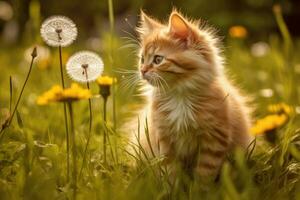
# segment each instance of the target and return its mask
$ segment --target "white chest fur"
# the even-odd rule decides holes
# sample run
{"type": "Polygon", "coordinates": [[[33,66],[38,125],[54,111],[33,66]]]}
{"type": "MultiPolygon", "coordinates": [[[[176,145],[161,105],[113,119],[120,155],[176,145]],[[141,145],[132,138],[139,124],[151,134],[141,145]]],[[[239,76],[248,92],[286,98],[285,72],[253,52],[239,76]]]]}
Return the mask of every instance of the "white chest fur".
{"type": "Polygon", "coordinates": [[[176,133],[184,132],[190,128],[197,128],[196,117],[196,108],[193,103],[191,99],[189,97],[181,95],[170,95],[170,96],[160,99],[160,104],[157,111],[156,112],[162,113],[166,113],[166,115],[160,120],[158,122],[165,126],[167,126],[171,132],[176,133]]]}

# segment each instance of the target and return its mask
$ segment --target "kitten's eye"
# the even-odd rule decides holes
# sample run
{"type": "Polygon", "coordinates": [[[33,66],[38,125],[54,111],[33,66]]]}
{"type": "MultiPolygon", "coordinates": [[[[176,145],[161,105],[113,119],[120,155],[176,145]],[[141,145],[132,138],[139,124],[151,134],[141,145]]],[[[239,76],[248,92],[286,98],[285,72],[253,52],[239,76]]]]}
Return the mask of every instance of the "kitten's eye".
{"type": "Polygon", "coordinates": [[[153,63],[157,65],[161,63],[163,61],[164,57],[159,55],[155,55],[153,59],[153,63]]]}
{"type": "Polygon", "coordinates": [[[144,56],[142,56],[141,59],[141,64],[144,64],[144,56]]]}

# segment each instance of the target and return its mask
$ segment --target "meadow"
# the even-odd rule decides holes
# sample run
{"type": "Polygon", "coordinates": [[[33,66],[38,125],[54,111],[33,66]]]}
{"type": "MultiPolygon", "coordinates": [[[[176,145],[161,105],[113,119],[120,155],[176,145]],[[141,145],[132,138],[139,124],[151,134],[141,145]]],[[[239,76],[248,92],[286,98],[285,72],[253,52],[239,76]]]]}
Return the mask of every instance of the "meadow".
{"type": "MultiPolygon", "coordinates": [[[[34,43],[10,48],[2,45],[0,51],[0,106],[1,116],[0,155],[0,199],[152,199],[281,199],[300,199],[300,71],[300,40],[291,37],[279,9],[274,8],[274,14],[279,32],[270,34],[267,41],[253,42],[244,27],[233,27],[223,40],[223,54],[227,73],[240,88],[253,99],[251,103],[254,109],[254,122],[260,120],[253,132],[257,138],[249,147],[247,152],[235,151],[223,166],[218,180],[204,189],[197,180],[190,180],[180,173],[174,183],[170,183],[162,163],[162,158],[149,158],[141,148],[134,146],[137,152],[137,156],[128,151],[128,142],[125,137],[130,133],[123,126],[126,121],[132,117],[136,117],[136,132],[147,127],[140,127],[141,120],[133,113],[143,105],[143,98],[139,96],[138,86],[131,76],[137,69],[137,63],[135,35],[128,34],[128,38],[119,37],[113,30],[113,15],[110,16],[111,30],[104,33],[100,39],[101,47],[97,52],[103,59],[104,67],[103,76],[108,76],[106,82],[89,82],[91,96],[65,104],[72,105],[72,113],[67,112],[68,127],[73,141],[66,141],[64,102],[52,102],[46,105],[38,105],[37,98],[54,85],[61,85],[59,47],[50,47],[37,36],[34,43]],[[31,73],[15,113],[11,118],[30,66],[31,54],[35,46],[37,47],[37,56],[34,60],[31,73]],[[266,116],[284,116],[284,120],[280,122],[274,121],[266,116]],[[110,94],[103,94],[103,86],[110,89],[110,94]],[[67,150],[67,142],[71,142],[71,148],[67,150]],[[67,155],[71,161],[67,167],[67,155]],[[89,129],[90,122],[92,114],[92,125],[89,129]]],[[[74,81],[66,74],[66,64],[71,55],[87,47],[75,43],[62,49],[62,62],[65,84],[68,88],[74,81]]],[[[77,83],[83,88],[87,87],[86,83],[77,83]]]]}

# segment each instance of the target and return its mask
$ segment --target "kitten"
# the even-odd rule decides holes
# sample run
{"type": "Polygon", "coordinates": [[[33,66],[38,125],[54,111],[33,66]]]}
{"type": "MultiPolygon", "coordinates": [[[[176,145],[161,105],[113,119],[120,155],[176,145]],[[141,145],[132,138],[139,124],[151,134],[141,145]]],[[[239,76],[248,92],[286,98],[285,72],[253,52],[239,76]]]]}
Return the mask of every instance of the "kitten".
{"type": "MultiPolygon", "coordinates": [[[[245,99],[233,85],[228,81],[223,70],[223,62],[217,45],[218,41],[210,30],[205,28],[199,28],[199,23],[188,20],[174,10],[170,15],[168,24],[163,24],[141,12],[141,23],[137,30],[140,37],[140,76],[152,86],[152,90],[149,100],[150,109],[148,119],[151,145],[155,155],[166,156],[166,162],[170,164],[174,161],[179,162],[183,169],[187,169],[191,173],[197,174],[201,176],[217,175],[227,154],[235,147],[247,148],[252,139],[249,132],[251,122],[249,109],[246,105],[245,99]]],[[[143,148],[149,149],[146,138],[141,138],[143,148]]]]}

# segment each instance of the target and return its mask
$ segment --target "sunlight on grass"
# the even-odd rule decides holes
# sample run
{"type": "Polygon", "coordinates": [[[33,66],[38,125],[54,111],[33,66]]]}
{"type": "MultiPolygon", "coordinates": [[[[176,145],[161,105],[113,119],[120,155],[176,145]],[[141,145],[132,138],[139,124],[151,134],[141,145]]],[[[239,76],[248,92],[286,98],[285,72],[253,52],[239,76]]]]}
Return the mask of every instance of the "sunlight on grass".
{"type": "MultiPolygon", "coordinates": [[[[134,70],[135,56],[132,52],[136,45],[128,45],[128,40],[120,39],[114,32],[113,1],[108,0],[110,29],[102,34],[103,51],[92,54],[87,63],[81,63],[78,69],[73,68],[74,64],[67,64],[69,75],[76,81],[80,81],[83,85],[73,84],[64,75],[67,59],[73,60],[68,56],[82,47],[75,45],[62,50],[62,46],[70,45],[77,36],[76,26],[71,24],[71,40],[64,41],[63,30],[56,29],[55,38],[44,38],[46,43],[59,48],[48,49],[38,41],[37,54],[41,51],[46,52],[45,59],[39,58],[30,66],[30,80],[26,74],[26,61],[23,55],[28,47],[0,50],[1,77],[0,82],[1,97],[0,102],[1,121],[0,158],[0,195],[2,199],[151,199],[300,199],[300,160],[299,93],[300,75],[299,70],[300,58],[298,53],[300,49],[299,43],[293,43],[279,6],[274,6],[274,16],[282,36],[270,35],[269,41],[252,44],[247,39],[248,35],[246,27],[235,26],[230,29],[226,43],[225,55],[227,63],[228,72],[243,89],[253,97],[254,113],[255,120],[252,131],[256,138],[246,152],[238,150],[231,154],[223,167],[217,181],[203,186],[200,181],[192,179],[182,172],[176,175],[175,180],[171,180],[168,169],[163,165],[164,157],[155,157],[149,137],[147,141],[151,151],[150,156],[139,142],[140,131],[144,129],[147,137],[149,133],[148,126],[141,127],[142,122],[148,119],[136,119],[136,135],[138,144],[128,144],[127,138],[128,132],[123,126],[144,100],[137,95],[138,88],[128,76],[134,70]],[[133,88],[121,86],[126,79],[133,88]],[[48,92],[43,92],[52,87],[48,92]],[[62,102],[57,104],[50,102],[62,102]]],[[[40,16],[35,16],[35,25],[40,23],[40,16]]],[[[43,30],[42,37],[47,37],[47,30],[43,30]]],[[[36,58],[33,54],[31,63],[36,58]]]]}

